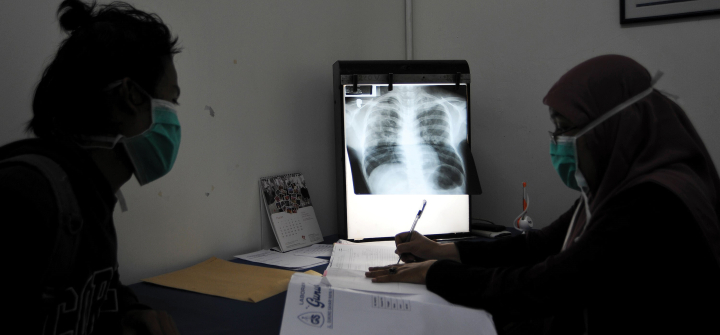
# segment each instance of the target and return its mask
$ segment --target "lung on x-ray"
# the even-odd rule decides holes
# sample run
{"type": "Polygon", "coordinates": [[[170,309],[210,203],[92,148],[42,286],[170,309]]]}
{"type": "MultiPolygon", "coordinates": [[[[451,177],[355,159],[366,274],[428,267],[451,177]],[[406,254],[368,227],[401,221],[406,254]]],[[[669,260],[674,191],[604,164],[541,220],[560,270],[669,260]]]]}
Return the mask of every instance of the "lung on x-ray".
{"type": "Polygon", "coordinates": [[[466,156],[468,120],[466,85],[442,84],[396,84],[392,91],[385,85],[360,85],[355,92],[352,85],[344,86],[345,129],[347,153],[350,163],[355,194],[468,194],[468,181],[466,167],[466,156]]]}

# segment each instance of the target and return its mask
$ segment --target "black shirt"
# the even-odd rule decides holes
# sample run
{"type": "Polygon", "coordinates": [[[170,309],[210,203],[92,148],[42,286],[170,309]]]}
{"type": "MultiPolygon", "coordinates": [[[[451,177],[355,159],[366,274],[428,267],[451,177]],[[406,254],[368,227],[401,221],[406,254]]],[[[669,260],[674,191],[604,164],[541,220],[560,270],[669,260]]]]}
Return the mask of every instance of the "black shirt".
{"type": "Polygon", "coordinates": [[[9,306],[14,306],[10,319],[27,326],[22,333],[53,333],[60,334],[71,330],[76,334],[88,334],[92,331],[97,334],[118,333],[120,329],[120,316],[127,310],[149,308],[139,304],[133,293],[119,282],[117,258],[117,242],[112,215],[116,201],[110,185],[89,155],[75,144],[68,142],[33,139],[11,143],[0,148],[0,160],[23,154],[39,154],[50,158],[62,166],[69,179],[82,214],[83,222],[77,237],[78,249],[72,254],[53,255],[53,247],[57,239],[58,211],[53,190],[44,175],[29,166],[20,165],[6,166],[0,169],[0,211],[7,240],[3,247],[5,255],[9,255],[10,285],[17,294],[10,294],[9,306]],[[69,267],[59,274],[48,274],[51,259],[71,259],[69,267]],[[50,276],[59,278],[49,281],[50,276]]]}
{"type": "Polygon", "coordinates": [[[717,321],[720,309],[720,269],[692,215],[675,195],[660,185],[647,183],[631,188],[613,199],[602,213],[595,213],[584,235],[564,252],[560,252],[574,209],[575,205],[546,228],[494,242],[456,242],[463,264],[448,260],[438,261],[427,271],[427,288],[453,303],[485,309],[497,319],[517,321],[544,318],[549,333],[638,333],[667,332],[673,330],[720,334],[720,325],[717,321]]]}

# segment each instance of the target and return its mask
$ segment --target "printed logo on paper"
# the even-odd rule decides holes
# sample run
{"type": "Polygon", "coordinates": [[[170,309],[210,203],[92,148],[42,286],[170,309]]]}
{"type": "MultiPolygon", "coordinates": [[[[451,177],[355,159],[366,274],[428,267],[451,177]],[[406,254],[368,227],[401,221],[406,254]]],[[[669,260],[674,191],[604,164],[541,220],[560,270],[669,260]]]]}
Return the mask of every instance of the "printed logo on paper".
{"type": "Polygon", "coordinates": [[[306,298],[306,302],[311,306],[315,307],[324,308],[325,304],[320,301],[321,299],[321,289],[320,285],[314,285],[315,288],[313,292],[313,296],[312,297],[308,297],[306,298]]]}
{"type": "Polygon", "coordinates": [[[322,313],[316,312],[307,312],[298,316],[298,319],[307,325],[319,328],[323,326],[324,322],[324,317],[322,313]]]}

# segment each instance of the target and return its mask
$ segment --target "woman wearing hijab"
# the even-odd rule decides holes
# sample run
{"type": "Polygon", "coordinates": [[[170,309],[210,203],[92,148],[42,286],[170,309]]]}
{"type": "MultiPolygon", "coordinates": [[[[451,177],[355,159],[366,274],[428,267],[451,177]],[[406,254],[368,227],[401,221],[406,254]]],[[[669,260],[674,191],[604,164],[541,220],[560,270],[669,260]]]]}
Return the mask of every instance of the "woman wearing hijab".
{"type": "MultiPolygon", "coordinates": [[[[494,242],[459,242],[441,245],[415,233],[409,243],[400,243],[408,233],[396,235],[397,250],[407,265],[372,268],[366,275],[377,282],[402,282],[425,283],[429,290],[454,303],[484,309],[493,314],[499,332],[513,332],[513,326],[535,324],[538,332],[570,334],[689,331],[719,334],[720,296],[720,181],[708,151],[682,109],[652,86],[654,82],[646,69],[632,59],[615,55],[605,55],[583,62],[561,77],[544,99],[556,128],[550,136],[552,162],[566,186],[581,191],[581,196],[570,209],[544,229],[494,242]]],[[[529,331],[519,326],[515,331],[529,331]]]]}

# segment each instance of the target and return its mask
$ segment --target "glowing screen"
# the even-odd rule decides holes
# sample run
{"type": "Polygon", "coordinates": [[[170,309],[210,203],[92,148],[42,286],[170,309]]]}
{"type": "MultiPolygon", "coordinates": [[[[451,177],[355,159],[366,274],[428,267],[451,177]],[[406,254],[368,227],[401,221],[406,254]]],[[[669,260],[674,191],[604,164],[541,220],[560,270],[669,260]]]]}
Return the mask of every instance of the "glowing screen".
{"type": "Polygon", "coordinates": [[[464,156],[463,146],[467,146],[467,136],[468,122],[466,85],[442,84],[395,84],[392,91],[385,85],[359,85],[356,92],[351,85],[344,86],[347,219],[348,238],[389,237],[408,229],[423,199],[429,201],[417,228],[422,234],[439,234],[468,232],[469,212],[469,201],[465,161],[473,158],[464,156]]]}

